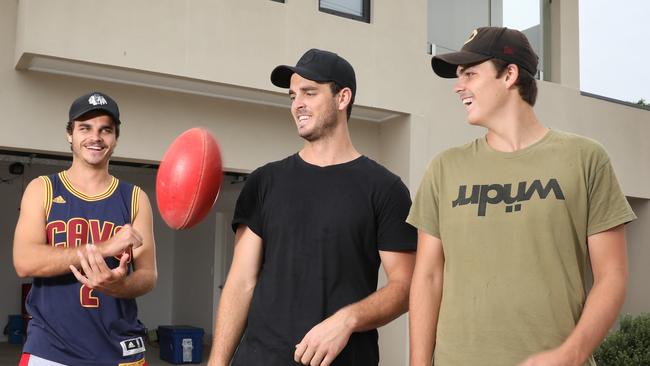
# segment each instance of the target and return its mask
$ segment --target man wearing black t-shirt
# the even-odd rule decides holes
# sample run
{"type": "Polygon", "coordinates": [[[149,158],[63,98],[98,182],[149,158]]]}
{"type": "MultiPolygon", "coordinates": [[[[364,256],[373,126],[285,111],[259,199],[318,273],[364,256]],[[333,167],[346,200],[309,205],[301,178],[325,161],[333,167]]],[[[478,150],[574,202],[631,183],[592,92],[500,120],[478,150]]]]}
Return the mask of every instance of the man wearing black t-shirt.
{"type": "Polygon", "coordinates": [[[417,238],[415,229],[404,222],[411,203],[408,191],[400,178],[356,150],[350,139],[348,121],[356,90],[355,72],[348,62],[334,53],[313,49],[305,53],[295,66],[277,66],[270,77],[274,85],[289,89],[291,109],[299,134],[305,141],[304,147],[296,154],[256,169],[249,177],[238,199],[232,225],[236,233],[233,263],[223,290],[216,320],[210,365],[259,366],[318,365],[377,366],[379,359],[377,327],[388,323],[406,311],[417,238]],[[378,269],[382,263],[388,279],[386,286],[377,290],[378,269]]]}

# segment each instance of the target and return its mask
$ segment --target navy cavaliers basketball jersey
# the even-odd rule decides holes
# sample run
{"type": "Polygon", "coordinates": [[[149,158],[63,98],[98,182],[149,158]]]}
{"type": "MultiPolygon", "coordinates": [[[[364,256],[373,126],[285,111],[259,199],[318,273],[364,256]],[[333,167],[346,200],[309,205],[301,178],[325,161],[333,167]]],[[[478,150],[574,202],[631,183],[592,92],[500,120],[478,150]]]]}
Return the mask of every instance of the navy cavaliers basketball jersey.
{"type": "MultiPolygon", "coordinates": [[[[116,366],[120,364],[141,364],[144,360],[144,327],[137,318],[137,306],[134,299],[118,299],[88,288],[77,281],[73,273],[53,277],[35,278],[25,306],[33,319],[29,322],[27,339],[23,352],[68,365],[116,366]]],[[[140,188],[113,178],[109,188],[99,195],[89,196],[75,189],[66,176],[65,171],[53,175],[40,177],[46,186],[45,204],[47,244],[55,247],[70,248],[92,243],[100,245],[120,230],[123,225],[131,223],[137,215],[140,188]]],[[[119,257],[106,258],[107,265],[113,269],[119,265],[119,257]]]]}

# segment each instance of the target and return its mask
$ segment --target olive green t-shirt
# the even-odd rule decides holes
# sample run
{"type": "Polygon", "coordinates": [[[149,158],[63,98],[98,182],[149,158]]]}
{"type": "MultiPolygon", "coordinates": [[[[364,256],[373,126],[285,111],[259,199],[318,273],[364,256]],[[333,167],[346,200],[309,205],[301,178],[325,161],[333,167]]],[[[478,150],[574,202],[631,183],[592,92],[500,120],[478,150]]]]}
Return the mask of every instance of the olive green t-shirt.
{"type": "MultiPolygon", "coordinates": [[[[444,255],[444,277],[435,351],[435,364],[443,366],[490,365],[501,366],[516,365],[532,354],[558,346],[568,337],[579,319],[585,300],[585,276],[588,266],[587,237],[636,219],[622,192],[608,157],[601,145],[587,138],[552,130],[536,143],[524,149],[509,153],[495,151],[481,138],[463,146],[445,151],[431,161],[414,200],[407,222],[442,240],[444,255]]],[[[587,365],[595,364],[591,358],[587,365]]]]}

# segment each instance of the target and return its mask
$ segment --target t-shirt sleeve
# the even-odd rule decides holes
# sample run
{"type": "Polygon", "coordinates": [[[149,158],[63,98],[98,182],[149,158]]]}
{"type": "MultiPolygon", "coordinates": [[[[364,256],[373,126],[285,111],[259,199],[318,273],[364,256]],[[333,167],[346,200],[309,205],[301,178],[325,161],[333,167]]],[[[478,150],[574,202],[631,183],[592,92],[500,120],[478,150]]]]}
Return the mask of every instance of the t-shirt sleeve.
{"type": "Polygon", "coordinates": [[[232,228],[235,233],[239,225],[244,225],[246,226],[259,236],[262,237],[261,212],[262,197],[261,190],[261,175],[259,170],[256,170],[248,177],[237,200],[232,222],[232,228]]]}
{"type": "Polygon", "coordinates": [[[420,184],[406,221],[418,229],[434,236],[441,239],[439,219],[439,189],[436,181],[437,171],[439,164],[439,158],[434,158],[429,165],[420,184]]]}
{"type": "Polygon", "coordinates": [[[410,195],[407,187],[399,178],[390,188],[380,207],[378,215],[378,225],[377,244],[379,250],[390,251],[415,251],[417,244],[417,233],[414,227],[405,222],[411,203],[410,195]]]}
{"type": "Polygon", "coordinates": [[[600,155],[599,160],[602,162],[590,178],[588,223],[587,234],[592,235],[610,229],[619,225],[633,221],[636,217],[621,189],[613,168],[604,150],[599,150],[600,155]]]}

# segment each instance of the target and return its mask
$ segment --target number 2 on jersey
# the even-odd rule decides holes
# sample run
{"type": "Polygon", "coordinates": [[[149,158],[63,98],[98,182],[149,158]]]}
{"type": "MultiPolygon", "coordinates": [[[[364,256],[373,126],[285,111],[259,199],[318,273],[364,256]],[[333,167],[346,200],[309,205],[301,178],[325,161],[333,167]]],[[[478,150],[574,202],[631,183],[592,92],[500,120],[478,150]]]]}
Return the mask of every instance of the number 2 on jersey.
{"type": "Polygon", "coordinates": [[[94,296],[92,296],[93,289],[90,288],[85,285],[82,285],[80,289],[80,302],[83,307],[91,307],[95,308],[99,307],[99,298],[94,296]]]}

